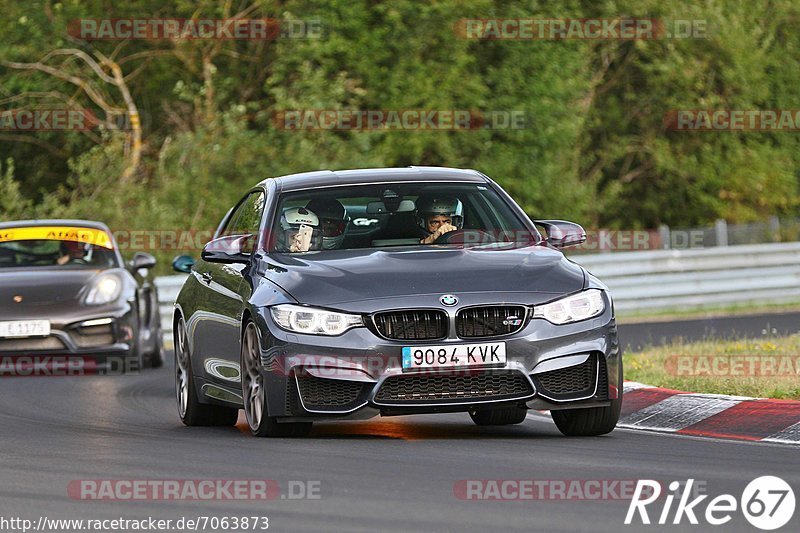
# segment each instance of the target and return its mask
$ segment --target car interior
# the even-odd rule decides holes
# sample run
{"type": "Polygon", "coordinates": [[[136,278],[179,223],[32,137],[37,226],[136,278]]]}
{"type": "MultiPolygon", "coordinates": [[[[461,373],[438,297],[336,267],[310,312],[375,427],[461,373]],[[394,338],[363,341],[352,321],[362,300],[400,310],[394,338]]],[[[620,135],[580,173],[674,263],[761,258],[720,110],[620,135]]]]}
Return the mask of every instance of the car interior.
{"type": "MultiPolygon", "coordinates": [[[[70,257],[63,265],[58,262],[66,253],[62,241],[41,239],[43,240],[28,240],[0,242],[0,268],[38,267],[38,266],[67,268],[74,267],[111,268],[115,266],[116,260],[113,251],[94,245],[88,245],[86,250],[80,256],[70,257]]],[[[83,243],[72,243],[78,245],[83,243]]]]}
{"type": "Polygon", "coordinates": [[[374,190],[372,196],[365,196],[362,190],[356,196],[347,194],[346,190],[335,194],[319,192],[301,194],[293,193],[280,203],[279,212],[307,205],[313,198],[320,197],[337,200],[344,206],[349,220],[339,249],[379,248],[403,246],[418,246],[424,233],[417,223],[416,202],[422,195],[440,195],[459,199],[463,207],[463,225],[460,232],[472,232],[480,235],[481,243],[518,240],[520,234],[529,234],[522,223],[493,192],[488,193],[485,186],[461,185],[418,188],[394,187],[374,190]]]}

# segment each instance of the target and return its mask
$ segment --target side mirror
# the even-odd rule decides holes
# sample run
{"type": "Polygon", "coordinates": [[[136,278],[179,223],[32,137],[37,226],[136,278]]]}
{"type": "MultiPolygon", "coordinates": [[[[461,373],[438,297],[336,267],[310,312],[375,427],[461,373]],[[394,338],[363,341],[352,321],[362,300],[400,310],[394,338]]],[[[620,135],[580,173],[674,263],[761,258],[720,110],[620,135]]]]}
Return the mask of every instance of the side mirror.
{"type": "Polygon", "coordinates": [[[172,265],[173,270],[180,273],[190,273],[195,261],[191,256],[182,255],[174,258],[172,265]]]}
{"type": "Polygon", "coordinates": [[[252,243],[253,235],[235,235],[217,238],[207,243],[202,250],[201,258],[205,261],[214,263],[237,264],[242,264],[249,263],[252,249],[252,243]]]}
{"type": "Polygon", "coordinates": [[[551,246],[558,249],[581,244],[586,241],[586,231],[579,225],[571,222],[559,220],[535,220],[534,223],[544,228],[547,235],[546,242],[551,246]]]}
{"type": "Polygon", "coordinates": [[[135,272],[140,269],[151,269],[155,267],[157,263],[156,258],[151,255],[147,253],[141,252],[137,252],[133,257],[129,264],[130,264],[130,269],[135,272]]]}

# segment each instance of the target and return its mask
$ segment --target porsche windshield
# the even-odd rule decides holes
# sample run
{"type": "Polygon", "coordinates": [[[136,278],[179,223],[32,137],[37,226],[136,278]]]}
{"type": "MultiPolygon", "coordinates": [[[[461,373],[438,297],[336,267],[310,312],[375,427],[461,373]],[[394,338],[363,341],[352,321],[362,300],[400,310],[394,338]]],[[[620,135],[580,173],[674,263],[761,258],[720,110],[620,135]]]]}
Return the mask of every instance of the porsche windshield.
{"type": "Polygon", "coordinates": [[[38,267],[77,268],[112,268],[117,266],[116,254],[111,249],[97,245],[78,241],[43,239],[31,239],[0,242],[0,268],[38,267]]]}
{"type": "Polygon", "coordinates": [[[489,186],[480,184],[446,183],[398,183],[324,188],[285,193],[280,198],[270,242],[270,251],[292,253],[340,249],[365,249],[436,244],[478,245],[515,242],[538,242],[538,234],[532,233],[511,207],[489,186]]]}

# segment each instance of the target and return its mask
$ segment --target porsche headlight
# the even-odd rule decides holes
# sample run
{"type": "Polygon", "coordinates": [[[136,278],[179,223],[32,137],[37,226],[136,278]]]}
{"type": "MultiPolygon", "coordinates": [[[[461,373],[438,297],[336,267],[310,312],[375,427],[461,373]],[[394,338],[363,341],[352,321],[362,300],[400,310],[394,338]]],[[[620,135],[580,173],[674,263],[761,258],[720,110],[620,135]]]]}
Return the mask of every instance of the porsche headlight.
{"type": "Polygon", "coordinates": [[[606,309],[601,290],[597,289],[590,289],[579,293],[572,295],[550,303],[534,307],[533,317],[538,318],[543,318],[554,324],[560,325],[584,320],[601,314],[606,309]]]}
{"type": "Polygon", "coordinates": [[[118,298],[122,287],[121,281],[117,276],[111,275],[107,275],[96,278],[93,282],[86,296],[85,302],[89,305],[100,305],[112,302],[118,298]]]}
{"type": "Polygon", "coordinates": [[[354,327],[363,326],[363,321],[360,315],[341,313],[289,304],[273,306],[270,310],[273,318],[280,327],[286,330],[299,333],[331,336],[341,334],[354,327]]]}

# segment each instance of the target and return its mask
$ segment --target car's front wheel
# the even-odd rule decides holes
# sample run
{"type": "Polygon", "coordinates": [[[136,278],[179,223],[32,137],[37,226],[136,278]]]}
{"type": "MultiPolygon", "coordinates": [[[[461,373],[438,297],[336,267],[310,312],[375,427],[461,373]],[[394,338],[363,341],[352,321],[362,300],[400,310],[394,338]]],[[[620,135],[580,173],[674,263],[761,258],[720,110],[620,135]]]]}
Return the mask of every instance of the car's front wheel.
{"type": "Polygon", "coordinates": [[[614,430],[619,419],[622,403],[622,388],[623,380],[622,361],[620,356],[618,368],[618,386],[619,392],[617,398],[611,401],[610,405],[605,407],[559,410],[551,411],[552,418],[560,432],[566,436],[596,436],[609,433],[614,430]]]}
{"type": "Polygon", "coordinates": [[[235,425],[238,419],[239,409],[215,405],[203,404],[199,402],[191,365],[191,355],[188,343],[184,320],[180,318],[177,322],[174,333],[176,398],[180,418],[186,426],[230,426],[235,425]]]}
{"type": "Polygon", "coordinates": [[[260,370],[260,347],[258,330],[253,322],[248,322],[244,330],[241,355],[242,383],[242,396],[246,418],[252,435],[259,437],[302,437],[308,434],[312,426],[312,422],[279,422],[277,417],[268,416],[266,404],[266,393],[263,376],[260,370]]]}

